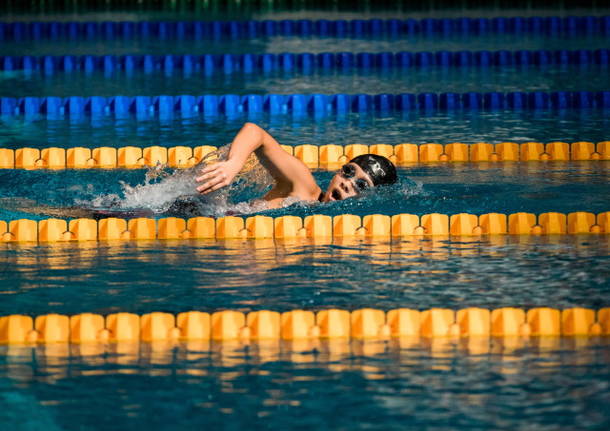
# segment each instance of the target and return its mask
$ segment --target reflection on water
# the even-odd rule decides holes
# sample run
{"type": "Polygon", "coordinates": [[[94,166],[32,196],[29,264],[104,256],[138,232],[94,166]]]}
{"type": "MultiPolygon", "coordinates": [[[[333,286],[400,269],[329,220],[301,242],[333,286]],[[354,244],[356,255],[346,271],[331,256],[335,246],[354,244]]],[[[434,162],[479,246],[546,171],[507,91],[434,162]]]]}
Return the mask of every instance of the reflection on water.
{"type": "MultiPolygon", "coordinates": [[[[289,427],[295,416],[304,418],[307,426],[324,427],[402,429],[407,425],[437,424],[440,429],[458,428],[513,429],[524,424],[549,428],[602,429],[609,419],[607,409],[600,408],[610,398],[610,344],[607,338],[532,338],[526,339],[395,339],[374,342],[341,340],[249,343],[167,343],[19,346],[0,346],[0,391],[11,406],[29,398],[31,407],[49,414],[38,421],[48,421],[50,416],[59,428],[114,429],[168,423],[175,429],[222,425],[224,416],[233,412],[232,422],[248,428],[289,427]],[[103,419],[89,413],[93,410],[104,412],[103,419]]],[[[21,419],[9,411],[4,423],[12,425],[21,419]]]]}
{"type": "Polygon", "coordinates": [[[146,373],[149,365],[178,365],[185,368],[184,373],[196,375],[209,371],[210,365],[220,365],[230,367],[279,362],[287,362],[330,366],[337,365],[336,370],[360,370],[362,365],[367,364],[364,370],[373,369],[380,374],[389,359],[414,361],[424,358],[432,360],[436,369],[451,370],[451,361],[471,356],[470,361],[495,361],[499,359],[503,362],[520,361],[529,356],[537,358],[541,367],[559,365],[584,365],[606,357],[598,355],[610,347],[610,340],[606,337],[442,337],[430,338],[415,336],[381,340],[313,339],[292,340],[224,341],[220,342],[207,340],[182,342],[172,341],[70,344],[16,345],[0,345],[0,356],[6,360],[1,369],[12,378],[25,381],[57,379],[69,376],[90,375],[94,372],[101,374],[115,374],[146,373]],[[562,360],[562,354],[566,355],[571,352],[580,353],[568,362],[562,360]],[[367,363],[367,359],[380,359],[378,368],[367,363]],[[81,365],[95,366],[96,370],[78,369],[81,365]],[[30,372],[14,372],[10,370],[26,370],[30,372]]]}
{"type": "Polygon", "coordinates": [[[3,244],[1,249],[2,275],[0,314],[22,313],[35,315],[52,312],[72,314],[91,312],[106,314],[119,311],[142,313],[154,311],[180,312],[192,309],[207,311],[230,309],[245,311],[264,309],[274,310],[371,307],[389,309],[405,306],[422,309],[434,307],[461,308],[476,306],[491,308],[506,306],[548,306],[562,308],[581,306],[598,308],[608,305],[610,272],[606,264],[610,251],[610,237],[605,235],[523,236],[508,235],[495,237],[417,238],[391,242],[345,240],[337,243],[300,241],[159,241],[32,244],[3,244]]]}

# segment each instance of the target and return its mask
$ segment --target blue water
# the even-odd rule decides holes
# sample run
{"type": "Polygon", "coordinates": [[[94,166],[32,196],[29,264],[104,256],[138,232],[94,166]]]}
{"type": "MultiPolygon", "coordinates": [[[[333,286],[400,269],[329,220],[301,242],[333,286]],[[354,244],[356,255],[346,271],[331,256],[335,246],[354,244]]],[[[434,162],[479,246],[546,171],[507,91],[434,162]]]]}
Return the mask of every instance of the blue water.
{"type": "MultiPolygon", "coordinates": [[[[566,213],[576,211],[604,212],[608,210],[608,197],[610,193],[610,171],[605,162],[549,163],[528,163],[476,164],[444,164],[422,165],[399,169],[399,184],[349,200],[308,205],[297,203],[282,209],[261,211],[258,207],[245,207],[239,202],[248,202],[263,195],[269,183],[263,182],[258,188],[244,181],[205,197],[196,211],[173,214],[184,218],[198,215],[215,216],[238,213],[246,215],[263,214],[270,216],[324,214],[335,215],[346,213],[362,215],[379,213],[390,215],[405,213],[424,214],[437,212],[447,214],[466,212],[476,214],[495,212],[511,213],[523,211],[537,213],[553,211],[566,213]]],[[[196,194],[193,176],[175,181],[154,180],[146,187],[136,188],[145,184],[145,170],[84,170],[46,171],[0,170],[0,194],[5,200],[0,200],[0,219],[9,220],[23,218],[49,218],[43,210],[33,210],[37,205],[94,207],[150,208],[162,217],[175,199],[186,194],[196,194]],[[7,202],[6,198],[27,199],[34,201],[21,204],[17,202],[7,202]]],[[[316,180],[324,190],[334,172],[315,172],[316,180]]]]}
{"type": "Polygon", "coordinates": [[[178,113],[173,117],[144,116],[116,119],[112,116],[91,117],[83,116],[60,119],[47,119],[39,115],[30,117],[16,116],[0,117],[0,147],[17,149],[22,147],[43,148],[52,146],[66,148],[81,146],[91,148],[104,146],[115,147],[132,146],[143,147],[158,145],[170,147],[183,145],[193,147],[201,145],[221,146],[230,142],[246,121],[254,121],[269,131],[283,145],[363,144],[440,143],[461,142],[465,143],[488,142],[544,142],[561,141],[568,142],[585,141],[598,142],[610,140],[610,118],[605,110],[579,110],[468,112],[410,112],[381,116],[356,114],[320,119],[293,117],[289,115],[266,116],[206,117],[180,118],[178,113]]]}
{"type": "MultiPolygon", "coordinates": [[[[608,338],[400,340],[366,342],[188,344],[0,346],[0,428],[33,430],[204,429],[528,429],[561,430],[610,428],[610,344],[608,338]]],[[[376,307],[385,310],[400,307],[424,308],[582,306],[596,309],[610,305],[610,235],[510,236],[499,237],[419,238],[408,240],[349,240],[327,243],[263,241],[142,241],[22,244],[0,242],[0,314],[99,313],[237,309],[242,311],[376,307]]],[[[385,116],[359,115],[321,119],[274,116],[211,118],[82,116],[55,120],[37,116],[0,118],[0,148],[225,145],[245,121],[257,121],[285,145],[363,144],[588,141],[610,141],[610,121],[606,111],[582,110],[524,112],[412,113],[385,116]]],[[[526,163],[431,164],[400,168],[400,184],[356,200],[263,211],[242,204],[264,192],[268,184],[259,173],[204,202],[203,212],[218,216],[230,211],[267,215],[445,213],[609,211],[609,162],[526,163]]],[[[458,68],[341,74],[193,76],[136,73],[132,75],[0,73],[0,96],[194,94],[336,93],[609,90],[608,70],[595,66],[560,68],[458,68]]],[[[355,39],[278,37],[244,41],[163,41],[152,39],[0,43],[0,55],[79,55],[427,51],[609,48],[607,37],[552,37],[526,34],[388,39],[355,39]]],[[[145,182],[145,170],[29,171],[0,169],[0,220],[48,218],[39,207],[95,206],[110,202],[123,206],[137,201],[158,212],[192,185],[189,180],[145,182]]],[[[257,15],[252,18],[369,18],[371,13],[289,12],[257,15]]],[[[151,18],[152,14],[101,14],[107,20],[151,18]]],[[[324,188],[332,173],[316,171],[314,177],[324,188]]],[[[421,16],[455,16],[460,11],[420,12],[421,16]]],[[[547,14],[537,10],[512,11],[509,15],[547,14]]],[[[46,19],[93,19],[89,16],[53,16],[46,19]]],[[[383,18],[404,17],[405,12],[387,12],[383,18]]]]}
{"type": "Polygon", "coordinates": [[[610,88],[610,74],[606,66],[591,65],[587,66],[553,67],[528,67],[446,68],[436,67],[401,70],[335,72],[306,74],[294,73],[261,73],[224,75],[220,73],[210,76],[195,72],[185,74],[182,70],[175,70],[171,75],[159,70],[149,74],[139,71],[127,75],[121,71],[107,76],[102,72],[90,73],[58,73],[48,76],[39,72],[34,73],[21,71],[0,72],[0,94],[12,97],[39,96],[107,96],[124,95],[245,94],[287,93],[318,93],[328,94],[343,93],[358,93],[377,94],[384,93],[467,92],[560,91],[602,91],[610,88]]]}
{"type": "Polygon", "coordinates": [[[450,37],[417,35],[412,37],[404,36],[398,39],[376,38],[359,39],[322,37],[301,38],[280,36],[247,40],[222,40],[218,41],[208,40],[167,40],[134,38],[130,39],[102,40],[25,41],[0,44],[0,55],[105,55],[160,54],[256,53],[309,52],[313,53],[328,52],[360,52],[437,51],[522,49],[527,50],[544,49],[548,50],[569,49],[601,49],[608,48],[608,37],[601,35],[575,36],[549,36],[524,33],[520,35],[499,35],[491,34],[475,36],[450,35],[450,37]]]}
{"type": "Polygon", "coordinates": [[[578,340],[533,340],[523,346],[506,346],[499,339],[488,349],[450,343],[403,343],[402,349],[394,343],[325,343],[294,354],[284,345],[217,346],[193,345],[170,349],[164,346],[129,346],[121,353],[109,349],[100,354],[93,349],[81,357],[78,349],[68,351],[58,346],[9,350],[9,356],[0,353],[0,372],[11,377],[0,379],[1,421],[9,429],[94,430],[137,429],[163,430],[220,429],[371,429],[388,430],[419,429],[450,430],[461,429],[510,430],[528,428],[551,430],[566,429],[605,430],[610,422],[608,413],[610,369],[609,365],[610,347],[606,338],[588,344],[578,340]]]}
{"type": "Polygon", "coordinates": [[[609,249],[610,239],[607,235],[533,237],[507,236],[487,238],[431,238],[389,242],[381,240],[367,241],[346,240],[332,244],[303,244],[268,240],[248,241],[157,241],[45,244],[0,244],[1,272],[4,282],[1,289],[0,315],[19,313],[35,315],[53,312],[72,314],[83,312],[106,313],[125,311],[141,313],[156,311],[179,312],[193,309],[207,311],[230,309],[245,311],[264,309],[276,310],[342,308],[350,310],[366,307],[389,309],[400,307],[424,308],[441,307],[456,309],[473,306],[492,308],[511,306],[525,307],[546,306],[561,308],[580,306],[595,308],[607,306],[610,289],[609,249]]]}
{"type": "Polygon", "coordinates": [[[161,5],[146,5],[142,7],[135,5],[127,5],[120,9],[100,6],[92,8],[84,7],[68,10],[63,6],[55,7],[42,5],[36,9],[18,8],[3,12],[2,19],[7,22],[57,21],[61,22],[122,21],[138,22],[145,21],[240,20],[298,20],[302,19],[319,20],[390,19],[461,18],[466,16],[474,18],[517,17],[530,17],[605,16],[610,13],[610,9],[597,5],[594,9],[585,4],[578,7],[572,4],[560,9],[533,3],[529,9],[524,9],[517,6],[497,8],[491,8],[469,4],[432,7],[427,4],[395,4],[371,3],[367,8],[361,4],[347,5],[328,4],[299,7],[289,4],[257,5],[243,2],[237,7],[230,4],[202,4],[182,5],[177,2],[161,5]],[[48,13],[41,14],[42,10],[48,13]]]}

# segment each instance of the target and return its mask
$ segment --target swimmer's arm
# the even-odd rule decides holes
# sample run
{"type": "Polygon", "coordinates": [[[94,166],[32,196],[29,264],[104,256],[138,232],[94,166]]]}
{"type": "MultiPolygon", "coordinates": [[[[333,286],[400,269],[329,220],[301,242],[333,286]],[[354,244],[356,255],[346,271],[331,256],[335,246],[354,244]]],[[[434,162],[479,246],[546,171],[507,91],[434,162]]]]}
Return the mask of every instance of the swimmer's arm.
{"type": "Polygon", "coordinates": [[[300,160],[286,152],[270,134],[260,127],[252,123],[246,123],[232,142],[227,160],[206,167],[201,171],[202,175],[195,179],[202,184],[196,189],[201,193],[208,193],[230,184],[241,169],[250,155],[254,152],[262,164],[269,172],[277,183],[274,189],[281,194],[288,194],[292,192],[299,194],[315,194],[319,189],[309,169],[300,160]]]}

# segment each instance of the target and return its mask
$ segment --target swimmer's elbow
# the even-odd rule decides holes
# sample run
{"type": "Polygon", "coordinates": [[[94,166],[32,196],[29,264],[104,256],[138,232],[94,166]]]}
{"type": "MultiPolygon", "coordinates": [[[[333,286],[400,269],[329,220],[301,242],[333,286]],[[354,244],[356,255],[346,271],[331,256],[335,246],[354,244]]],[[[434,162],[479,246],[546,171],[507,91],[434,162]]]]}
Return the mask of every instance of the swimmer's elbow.
{"type": "Polygon", "coordinates": [[[246,122],[242,129],[250,138],[265,149],[262,151],[267,151],[276,147],[279,147],[279,143],[265,130],[261,127],[254,123],[250,122],[246,122]]]}
{"type": "Polygon", "coordinates": [[[268,133],[262,128],[256,124],[251,122],[246,122],[241,129],[240,134],[246,135],[251,142],[256,142],[258,147],[260,145],[266,146],[264,145],[269,141],[268,137],[268,133]]]}
{"type": "Polygon", "coordinates": [[[258,133],[263,133],[264,131],[265,130],[256,124],[251,122],[245,122],[242,128],[243,131],[258,133]]]}

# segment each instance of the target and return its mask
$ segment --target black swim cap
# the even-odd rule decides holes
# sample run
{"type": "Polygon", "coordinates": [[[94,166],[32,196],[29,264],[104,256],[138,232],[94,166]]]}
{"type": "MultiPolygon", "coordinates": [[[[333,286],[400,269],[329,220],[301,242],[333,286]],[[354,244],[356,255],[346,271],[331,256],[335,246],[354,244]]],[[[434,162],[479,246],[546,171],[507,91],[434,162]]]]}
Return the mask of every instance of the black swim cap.
{"type": "Polygon", "coordinates": [[[350,163],[354,163],[361,167],[371,178],[375,186],[389,184],[394,184],[397,180],[397,176],[396,169],[393,163],[385,157],[372,154],[365,154],[356,157],[351,160],[350,163]]]}

